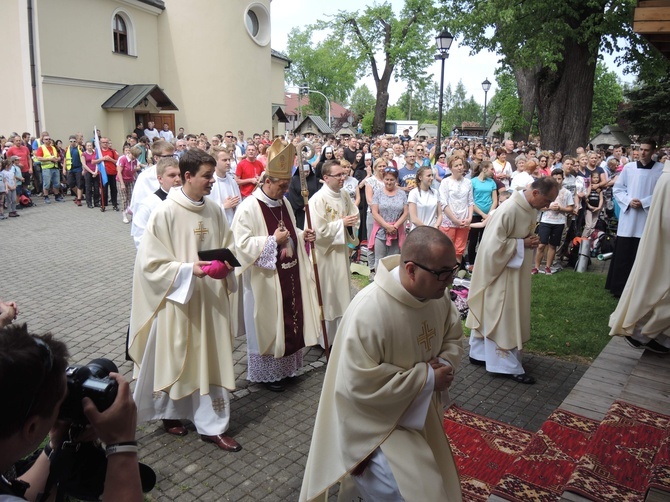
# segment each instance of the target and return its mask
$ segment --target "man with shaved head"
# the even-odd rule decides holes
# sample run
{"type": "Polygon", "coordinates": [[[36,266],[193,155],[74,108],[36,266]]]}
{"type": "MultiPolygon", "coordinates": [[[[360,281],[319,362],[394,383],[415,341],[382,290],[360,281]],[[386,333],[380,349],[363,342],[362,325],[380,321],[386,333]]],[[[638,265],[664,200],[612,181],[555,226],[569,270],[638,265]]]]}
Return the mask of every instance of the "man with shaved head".
{"type": "Polygon", "coordinates": [[[342,482],[340,493],[371,500],[461,500],[459,480],[451,451],[442,427],[443,401],[452,382],[463,352],[460,316],[447,291],[458,268],[454,246],[448,237],[435,228],[423,226],[413,230],[406,239],[401,254],[381,259],[374,283],[362,290],[352,301],[342,319],[327,369],[300,497],[301,501],[314,499],[327,494],[330,486],[342,482]]]}

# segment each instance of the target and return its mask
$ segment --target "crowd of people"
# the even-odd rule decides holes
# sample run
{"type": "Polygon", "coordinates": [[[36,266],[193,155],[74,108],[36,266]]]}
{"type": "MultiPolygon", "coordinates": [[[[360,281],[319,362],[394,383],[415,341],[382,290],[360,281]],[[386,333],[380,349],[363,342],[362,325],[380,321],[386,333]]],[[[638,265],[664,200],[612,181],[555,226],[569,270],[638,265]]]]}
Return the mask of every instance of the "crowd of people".
{"type": "Polygon", "coordinates": [[[161,420],[166,433],[182,437],[189,432],[182,420],[191,420],[202,440],[230,453],[243,449],[227,432],[230,420],[230,393],[235,387],[232,340],[237,335],[247,335],[247,378],[279,393],[302,366],[304,347],[320,345],[328,352],[335,339],[315,427],[340,431],[330,439],[314,436],[300,499],[312,499],[350,473],[360,492],[372,500],[409,493],[405,476],[393,477],[407,450],[435,455],[436,469],[429,460],[411,466],[436,480],[423,488],[428,500],[454,494],[455,467],[440,427],[441,406],[433,398],[447,391],[461,359],[463,335],[458,311],[445,292],[457,273],[473,273],[466,325],[472,329],[470,362],[525,385],[536,382],[522,367],[523,344],[530,338],[530,279],[544,267],[544,274],[553,274],[553,263],[574,236],[591,239],[604,214],[621,221],[607,286],[616,297],[621,294],[634,260],[652,193],[662,167],[654,141],[646,139],[626,154],[619,144],[609,152],[577,150],[572,156],[506,140],[486,144],[449,138],[438,148],[432,141],[381,136],[376,138],[295,137],[271,138],[268,130],[246,139],[242,131],[210,136],[158,131],[151,122],[128,135],[120,156],[106,136],[99,134],[99,152],[79,134],[71,135],[67,149],[60,149],[46,131],[38,139],[12,134],[2,149],[12,175],[1,177],[10,217],[17,212],[12,204],[18,194],[42,194],[44,204],[64,200],[69,189],[77,206],[111,208],[122,213],[137,248],[127,352],[136,367],[135,397],[138,421],[161,420]],[[349,261],[365,255],[372,285],[351,302],[349,261]],[[332,441],[350,437],[340,455],[332,441]],[[343,423],[343,411],[361,423],[343,423]],[[365,440],[355,440],[363,429],[365,440]]]}

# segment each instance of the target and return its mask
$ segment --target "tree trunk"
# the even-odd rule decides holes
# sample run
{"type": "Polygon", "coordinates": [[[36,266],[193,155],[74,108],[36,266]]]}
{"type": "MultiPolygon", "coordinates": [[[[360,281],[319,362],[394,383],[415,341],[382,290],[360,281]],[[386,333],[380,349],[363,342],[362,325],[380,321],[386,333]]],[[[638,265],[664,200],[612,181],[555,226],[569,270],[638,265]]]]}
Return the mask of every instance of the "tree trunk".
{"type": "Polygon", "coordinates": [[[574,154],[577,147],[586,145],[589,139],[596,64],[596,57],[591,52],[588,45],[578,43],[568,38],[565,42],[564,60],[559,63],[556,72],[545,68],[538,73],[537,93],[538,121],[542,148],[574,154]]]}
{"type": "Polygon", "coordinates": [[[528,142],[530,134],[533,119],[535,114],[537,93],[537,81],[539,68],[518,68],[513,70],[517,84],[517,88],[522,107],[522,116],[524,123],[524,127],[518,130],[512,131],[512,139],[515,141],[521,141],[528,142]]]}
{"type": "Polygon", "coordinates": [[[381,84],[377,90],[374,120],[373,119],[372,135],[378,135],[384,133],[389,97],[387,87],[381,88],[381,84]]]}

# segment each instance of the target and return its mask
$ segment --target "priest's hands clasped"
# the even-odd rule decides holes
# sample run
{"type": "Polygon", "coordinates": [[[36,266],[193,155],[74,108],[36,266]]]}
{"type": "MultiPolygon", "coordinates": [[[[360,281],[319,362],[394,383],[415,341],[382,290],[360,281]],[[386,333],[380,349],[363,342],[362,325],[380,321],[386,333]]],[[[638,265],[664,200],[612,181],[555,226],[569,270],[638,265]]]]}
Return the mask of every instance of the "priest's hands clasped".
{"type": "Polygon", "coordinates": [[[428,361],[428,362],[434,371],[434,391],[443,391],[448,389],[454,379],[454,370],[451,365],[442,363],[436,356],[428,361]]]}
{"type": "Polygon", "coordinates": [[[359,217],[358,215],[351,215],[349,216],[344,216],[342,219],[345,227],[351,227],[355,226],[358,221],[359,217]]]}
{"type": "Polygon", "coordinates": [[[529,236],[524,239],[524,247],[534,249],[538,247],[540,243],[539,238],[536,234],[534,234],[529,236]]]}

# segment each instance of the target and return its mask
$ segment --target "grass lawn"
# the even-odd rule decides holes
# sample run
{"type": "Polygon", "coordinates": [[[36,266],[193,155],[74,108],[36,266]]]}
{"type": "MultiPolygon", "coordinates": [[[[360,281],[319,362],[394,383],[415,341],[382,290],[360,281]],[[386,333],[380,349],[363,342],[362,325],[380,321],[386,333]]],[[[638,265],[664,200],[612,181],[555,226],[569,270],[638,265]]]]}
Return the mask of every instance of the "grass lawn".
{"type": "MultiPolygon", "coordinates": [[[[539,274],[532,277],[531,316],[531,338],[524,348],[526,352],[540,354],[587,363],[594,359],[610,340],[608,324],[609,317],[616,307],[617,301],[604,288],[606,275],[592,272],[580,273],[564,269],[559,273],[549,276],[539,274]]],[[[352,273],[352,281],[355,289],[363,289],[369,282],[366,278],[352,273]]],[[[469,336],[469,330],[464,327],[464,332],[469,336]]]]}
{"type": "Polygon", "coordinates": [[[559,273],[549,276],[539,274],[532,277],[531,315],[531,339],[524,349],[530,352],[578,360],[592,361],[610,341],[608,324],[609,316],[616,309],[617,301],[604,287],[606,275],[597,273],[579,273],[569,270],[564,270],[559,273]]]}

